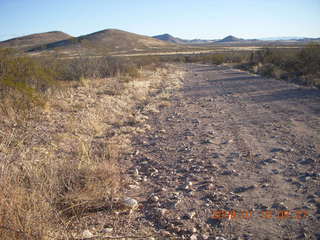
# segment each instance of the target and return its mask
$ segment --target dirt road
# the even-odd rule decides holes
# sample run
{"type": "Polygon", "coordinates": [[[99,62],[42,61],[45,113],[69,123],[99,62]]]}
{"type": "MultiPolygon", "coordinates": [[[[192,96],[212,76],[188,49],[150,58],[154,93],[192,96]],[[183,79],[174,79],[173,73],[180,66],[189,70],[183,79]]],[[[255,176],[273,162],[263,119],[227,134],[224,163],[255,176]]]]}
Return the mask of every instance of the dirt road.
{"type": "Polygon", "coordinates": [[[142,226],[154,228],[165,239],[320,239],[320,189],[319,185],[320,175],[320,91],[277,80],[268,79],[225,67],[191,64],[182,66],[188,70],[183,89],[173,95],[171,107],[162,108],[161,113],[151,115],[149,123],[153,128],[148,134],[136,137],[135,141],[137,152],[132,158],[132,166],[129,171],[139,184],[139,188],[130,190],[129,194],[140,201],[143,207],[136,220],[142,226]]]}

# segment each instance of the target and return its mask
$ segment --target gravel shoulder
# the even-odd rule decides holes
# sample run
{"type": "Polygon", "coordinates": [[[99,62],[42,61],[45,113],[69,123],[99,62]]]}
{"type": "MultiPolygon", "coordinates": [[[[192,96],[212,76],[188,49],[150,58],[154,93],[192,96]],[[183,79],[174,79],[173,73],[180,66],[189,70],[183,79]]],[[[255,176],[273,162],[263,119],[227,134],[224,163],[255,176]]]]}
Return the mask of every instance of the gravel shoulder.
{"type": "Polygon", "coordinates": [[[150,114],[149,119],[151,129],[148,133],[134,137],[135,154],[126,157],[132,164],[128,171],[132,178],[133,184],[127,194],[141,202],[142,208],[133,216],[136,227],[153,229],[152,235],[165,239],[320,239],[320,190],[319,186],[320,132],[320,91],[273,79],[268,79],[224,66],[215,66],[191,64],[181,66],[188,72],[183,81],[184,85],[171,99],[170,106],[162,108],[160,113],[150,114]]]}

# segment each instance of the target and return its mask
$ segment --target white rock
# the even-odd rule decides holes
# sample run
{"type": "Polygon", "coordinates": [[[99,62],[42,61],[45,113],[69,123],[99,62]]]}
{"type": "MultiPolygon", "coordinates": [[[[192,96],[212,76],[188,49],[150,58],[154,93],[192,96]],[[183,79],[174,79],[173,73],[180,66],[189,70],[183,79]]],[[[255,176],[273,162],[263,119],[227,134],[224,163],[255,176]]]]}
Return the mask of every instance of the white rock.
{"type": "Polygon", "coordinates": [[[113,232],[114,229],[111,227],[107,227],[109,228],[104,228],[103,231],[105,233],[109,233],[113,232]]]}
{"type": "Polygon", "coordinates": [[[154,194],[151,198],[152,201],[157,202],[159,201],[159,197],[155,195],[154,194]]]}
{"type": "Polygon", "coordinates": [[[82,234],[82,237],[85,238],[92,238],[93,236],[93,234],[88,230],[84,230],[82,234]]]}
{"type": "Polygon", "coordinates": [[[228,240],[226,238],[222,237],[218,236],[220,237],[216,237],[215,240],[228,240]]]}
{"type": "Polygon", "coordinates": [[[105,234],[112,233],[113,232],[113,228],[112,227],[109,227],[102,229],[101,233],[105,234]]]}
{"type": "Polygon", "coordinates": [[[207,234],[203,234],[202,237],[204,240],[207,240],[209,237],[209,235],[207,234]]]}
{"type": "Polygon", "coordinates": [[[190,238],[190,240],[197,240],[198,238],[196,234],[193,234],[190,238]]]}

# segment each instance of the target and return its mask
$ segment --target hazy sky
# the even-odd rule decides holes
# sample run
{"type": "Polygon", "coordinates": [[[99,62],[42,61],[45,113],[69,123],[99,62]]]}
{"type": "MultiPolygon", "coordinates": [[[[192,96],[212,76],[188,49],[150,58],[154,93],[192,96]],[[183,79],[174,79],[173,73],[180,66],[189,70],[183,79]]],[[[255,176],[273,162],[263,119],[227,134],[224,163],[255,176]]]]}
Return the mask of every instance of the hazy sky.
{"type": "Polygon", "coordinates": [[[169,33],[175,36],[188,39],[195,38],[214,39],[224,37],[229,34],[244,38],[256,38],[280,36],[295,36],[320,37],[320,0],[215,0],[0,0],[0,40],[33,33],[60,30],[72,35],[77,36],[109,28],[114,28],[151,36],[164,33],[169,33]]]}

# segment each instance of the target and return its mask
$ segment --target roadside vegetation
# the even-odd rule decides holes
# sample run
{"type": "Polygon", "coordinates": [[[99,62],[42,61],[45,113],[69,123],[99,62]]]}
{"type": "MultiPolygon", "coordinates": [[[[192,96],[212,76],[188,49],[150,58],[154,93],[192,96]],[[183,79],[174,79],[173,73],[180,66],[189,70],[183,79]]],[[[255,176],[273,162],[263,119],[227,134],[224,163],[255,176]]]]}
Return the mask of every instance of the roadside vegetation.
{"type": "Polygon", "coordinates": [[[277,79],[281,79],[294,82],[299,84],[320,87],[320,44],[315,43],[311,43],[303,47],[295,48],[273,48],[267,47],[257,51],[240,51],[220,52],[207,54],[187,55],[154,56],[136,57],[138,59],[152,59],[153,62],[169,62],[188,63],[221,64],[229,64],[238,68],[256,73],[268,77],[272,77],[277,79]]]}
{"type": "Polygon", "coordinates": [[[73,223],[90,213],[103,209],[110,214],[121,206],[120,202],[123,196],[123,186],[129,182],[122,173],[122,156],[132,152],[130,140],[133,134],[141,134],[150,127],[145,122],[147,112],[153,112],[168,104],[171,89],[178,87],[183,73],[171,67],[143,61],[137,62],[123,58],[82,58],[67,60],[60,60],[53,58],[35,58],[20,56],[10,50],[0,50],[0,207],[0,238],[4,240],[9,239],[74,239],[73,223]]]}
{"type": "Polygon", "coordinates": [[[170,62],[193,63],[218,64],[230,64],[236,67],[265,76],[294,82],[299,84],[320,87],[320,44],[312,43],[300,48],[266,48],[256,51],[229,52],[209,54],[170,56],[166,56],[158,57],[158,61],[163,62],[170,62]]]}
{"type": "Polygon", "coordinates": [[[184,54],[175,55],[153,56],[142,56],[132,57],[136,63],[142,62],[165,63],[169,62],[180,63],[194,63],[213,64],[217,64],[217,65],[225,63],[238,63],[247,62],[250,56],[251,52],[247,51],[231,51],[229,52],[206,53],[198,54],[184,54]]]}
{"type": "Polygon", "coordinates": [[[302,84],[315,86],[319,88],[320,86],[320,44],[312,43],[300,49],[274,49],[266,48],[260,51],[254,52],[250,55],[249,61],[240,67],[245,69],[268,77],[273,77],[278,79],[282,79],[302,84]]]}

